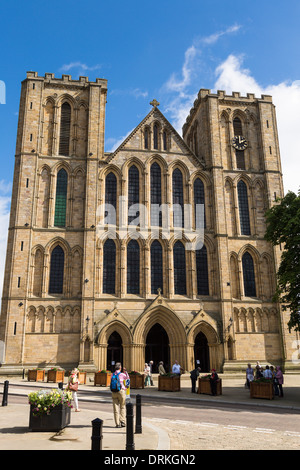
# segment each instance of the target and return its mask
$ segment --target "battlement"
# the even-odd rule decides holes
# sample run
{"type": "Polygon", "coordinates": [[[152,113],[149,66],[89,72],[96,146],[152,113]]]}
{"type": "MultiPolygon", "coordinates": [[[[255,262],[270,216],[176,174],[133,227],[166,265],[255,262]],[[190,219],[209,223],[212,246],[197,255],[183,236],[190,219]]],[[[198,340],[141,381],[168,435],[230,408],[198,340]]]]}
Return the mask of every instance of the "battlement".
{"type": "Polygon", "coordinates": [[[42,81],[49,83],[57,84],[74,85],[80,86],[91,85],[91,84],[95,85],[99,85],[103,88],[107,88],[107,80],[102,78],[96,78],[96,82],[89,81],[88,77],[84,76],[80,76],[79,79],[73,79],[71,75],[67,74],[62,74],[62,77],[60,78],[55,77],[54,73],[47,73],[43,76],[38,76],[38,73],[34,71],[27,71],[26,80],[31,79],[42,81]]]}
{"type": "Polygon", "coordinates": [[[187,116],[185,124],[183,126],[183,134],[185,134],[189,125],[191,122],[196,111],[198,107],[201,102],[210,98],[218,99],[226,102],[226,101],[230,102],[230,105],[233,105],[235,100],[237,105],[242,103],[245,105],[249,104],[254,104],[261,101],[272,103],[272,96],[263,94],[260,98],[256,97],[254,93],[249,93],[245,96],[241,96],[241,93],[233,91],[231,95],[227,95],[225,91],[221,90],[218,90],[217,93],[212,93],[210,89],[200,89],[191,109],[189,115],[187,116]]]}

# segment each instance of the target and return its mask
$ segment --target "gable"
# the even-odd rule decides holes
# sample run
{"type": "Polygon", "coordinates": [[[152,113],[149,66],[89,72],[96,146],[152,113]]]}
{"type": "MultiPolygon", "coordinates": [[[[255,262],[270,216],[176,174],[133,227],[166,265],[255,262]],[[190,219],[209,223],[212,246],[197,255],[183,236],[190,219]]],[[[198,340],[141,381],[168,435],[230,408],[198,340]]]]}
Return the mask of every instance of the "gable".
{"type": "Polygon", "coordinates": [[[155,105],[148,114],[128,136],[124,140],[115,151],[108,155],[106,161],[108,163],[115,159],[120,152],[124,151],[126,152],[131,151],[135,152],[140,151],[153,153],[157,151],[163,153],[173,154],[177,156],[185,155],[196,164],[199,165],[204,166],[204,162],[194,154],[194,152],[190,149],[182,138],[161,112],[155,105]],[[157,148],[154,148],[154,127],[156,124],[159,137],[157,148]],[[145,147],[145,133],[148,129],[148,148],[145,147]]]}

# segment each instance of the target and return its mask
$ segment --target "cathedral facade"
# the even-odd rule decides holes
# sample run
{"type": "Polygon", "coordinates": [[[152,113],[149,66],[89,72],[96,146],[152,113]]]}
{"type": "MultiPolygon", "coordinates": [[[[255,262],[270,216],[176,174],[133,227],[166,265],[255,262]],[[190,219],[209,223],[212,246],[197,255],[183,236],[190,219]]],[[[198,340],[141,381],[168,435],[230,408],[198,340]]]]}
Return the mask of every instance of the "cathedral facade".
{"type": "Polygon", "coordinates": [[[243,370],[248,362],[279,364],[287,370],[295,367],[294,355],[296,334],[287,330],[288,314],[272,301],[281,249],[272,247],[264,238],[266,228],[265,213],[283,193],[282,177],[275,108],[270,96],[239,95],[201,89],[187,118],[180,136],[161,112],[157,101],[153,100],[148,114],[113,153],[104,152],[107,81],[101,78],[91,83],[86,76],[74,81],[68,74],[59,79],[48,73],[42,78],[35,72],[28,72],[26,79],[22,82],[12,198],[0,324],[0,342],[2,349],[0,373],[20,373],[24,368],[60,366],[69,370],[75,366],[91,372],[110,368],[119,360],[130,370],[143,371],[145,361],[154,360],[154,371],[161,360],[168,371],[176,359],[185,371],[191,370],[199,360],[203,372],[214,368],[221,372],[243,370]]]}

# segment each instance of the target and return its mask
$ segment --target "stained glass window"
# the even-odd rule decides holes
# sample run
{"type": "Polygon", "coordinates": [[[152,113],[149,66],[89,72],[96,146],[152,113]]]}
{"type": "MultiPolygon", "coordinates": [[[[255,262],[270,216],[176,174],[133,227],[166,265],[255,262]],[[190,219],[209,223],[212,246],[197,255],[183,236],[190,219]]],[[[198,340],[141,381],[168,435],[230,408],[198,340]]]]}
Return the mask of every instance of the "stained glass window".
{"type": "Polygon", "coordinates": [[[185,252],[185,248],[183,244],[179,241],[177,241],[174,246],[173,251],[174,273],[174,290],[175,294],[186,295],[186,269],[185,252]]]}
{"type": "Polygon", "coordinates": [[[206,228],[205,207],[205,200],[204,185],[201,179],[197,178],[194,183],[194,196],[195,216],[195,226],[199,228],[201,227],[199,226],[206,228]],[[198,205],[202,204],[204,206],[203,208],[203,212],[204,220],[202,221],[198,221],[202,224],[200,226],[197,220],[196,222],[197,211],[196,213],[196,207],[197,203],[198,205]]]}
{"type": "Polygon", "coordinates": [[[71,118],[71,107],[69,103],[66,102],[62,104],[61,109],[60,133],[59,150],[59,155],[61,155],[68,156],[69,154],[70,136],[71,118]]]}
{"type": "Polygon", "coordinates": [[[146,128],[144,131],[144,148],[147,149],[148,149],[149,139],[149,130],[146,128]]]}
{"type": "Polygon", "coordinates": [[[104,244],[103,253],[103,293],[114,294],[115,292],[115,286],[116,264],[116,247],[115,243],[112,239],[108,239],[104,244]]]}
{"type": "Polygon", "coordinates": [[[209,295],[209,287],[208,274],[207,251],[205,245],[203,245],[203,246],[200,250],[196,250],[196,260],[197,282],[197,289],[198,295],[209,295]]]}
{"type": "MultiPolygon", "coordinates": [[[[117,180],[115,175],[112,171],[106,176],[105,183],[105,204],[112,205],[116,212],[117,200],[117,180]]],[[[109,224],[116,224],[116,218],[115,213],[113,214],[111,209],[107,208],[105,216],[106,218],[106,223],[109,224]]]]}
{"type": "MultiPolygon", "coordinates": [[[[128,211],[132,205],[140,203],[139,202],[139,172],[136,166],[134,165],[132,166],[131,166],[129,170],[128,185],[128,211]]],[[[138,218],[139,214],[138,212],[133,215],[128,215],[128,223],[132,222],[135,218],[138,218]]]]}
{"type": "Polygon", "coordinates": [[[53,250],[51,254],[50,270],[49,293],[52,294],[63,294],[64,265],[64,252],[61,246],[57,245],[53,250]]]}
{"type": "Polygon", "coordinates": [[[54,225],[60,227],[65,227],[66,223],[66,214],[67,194],[68,176],[66,170],[62,169],[58,172],[57,176],[56,191],[55,210],[54,225]]]}
{"type": "Polygon", "coordinates": [[[140,290],[140,251],[138,242],[136,240],[132,240],[128,243],[127,250],[127,293],[134,294],[139,294],[140,290]]]}
{"type": "Polygon", "coordinates": [[[154,240],[151,246],[151,293],[156,295],[159,287],[163,293],[163,255],[161,243],[157,240],[154,240]]]}
{"type": "Polygon", "coordinates": [[[162,226],[162,214],[160,210],[158,213],[158,207],[156,206],[161,206],[162,202],[161,195],[161,168],[156,162],[151,165],[150,175],[151,197],[151,224],[154,226],[162,226]]]}
{"type": "Polygon", "coordinates": [[[184,227],[184,209],[183,186],[183,177],[181,172],[177,167],[173,173],[172,178],[173,200],[173,223],[174,227],[184,227]]]}
{"type": "Polygon", "coordinates": [[[243,273],[244,285],[244,293],[246,297],[256,297],[256,290],[255,279],[254,264],[253,259],[249,252],[247,252],[243,255],[242,260],[243,273]]]}
{"type": "Polygon", "coordinates": [[[249,215],[248,198],[247,187],[244,181],[240,181],[237,186],[238,193],[239,211],[240,218],[241,234],[244,235],[250,235],[250,220],[249,215]]]}

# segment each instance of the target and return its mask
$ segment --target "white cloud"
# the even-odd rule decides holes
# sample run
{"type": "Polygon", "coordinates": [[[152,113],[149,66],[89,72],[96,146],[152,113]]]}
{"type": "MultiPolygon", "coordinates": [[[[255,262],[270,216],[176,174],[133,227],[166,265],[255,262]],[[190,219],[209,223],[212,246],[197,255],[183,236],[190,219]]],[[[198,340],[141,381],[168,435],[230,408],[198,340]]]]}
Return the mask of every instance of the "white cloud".
{"type": "Polygon", "coordinates": [[[300,127],[300,80],[290,82],[286,81],[275,85],[262,86],[252,77],[251,72],[247,69],[243,68],[243,56],[238,56],[230,55],[224,62],[217,67],[216,71],[217,79],[214,86],[214,90],[224,90],[228,95],[235,91],[240,91],[244,96],[248,93],[255,93],[256,97],[260,98],[262,94],[271,95],[273,102],[276,107],[276,111],[283,176],[285,194],[289,190],[297,193],[299,189],[300,158],[299,151],[296,140],[300,127]]]}
{"type": "Polygon", "coordinates": [[[60,69],[61,72],[68,72],[72,69],[75,69],[79,75],[86,73],[90,71],[93,71],[101,69],[101,65],[99,64],[98,64],[91,66],[86,65],[86,64],[79,61],[75,61],[77,62],[72,62],[68,64],[64,64],[60,69]]]}
{"type": "Polygon", "coordinates": [[[127,95],[134,96],[136,99],[142,97],[142,98],[146,98],[148,95],[148,91],[144,91],[139,88],[135,88],[133,89],[129,89],[125,90],[119,89],[113,89],[110,93],[110,95],[114,95],[118,96],[127,95]]]}

